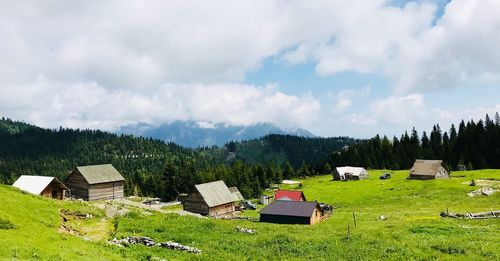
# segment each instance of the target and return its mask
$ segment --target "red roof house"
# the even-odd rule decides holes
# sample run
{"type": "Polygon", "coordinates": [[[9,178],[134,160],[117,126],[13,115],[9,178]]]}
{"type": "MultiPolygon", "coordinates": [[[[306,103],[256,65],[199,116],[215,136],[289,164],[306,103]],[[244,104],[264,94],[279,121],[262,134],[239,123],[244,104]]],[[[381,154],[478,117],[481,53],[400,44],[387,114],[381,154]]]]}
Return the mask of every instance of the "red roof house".
{"type": "Polygon", "coordinates": [[[275,194],[275,200],[279,200],[296,201],[306,201],[306,199],[304,193],[301,191],[282,190],[278,190],[275,194]]]}

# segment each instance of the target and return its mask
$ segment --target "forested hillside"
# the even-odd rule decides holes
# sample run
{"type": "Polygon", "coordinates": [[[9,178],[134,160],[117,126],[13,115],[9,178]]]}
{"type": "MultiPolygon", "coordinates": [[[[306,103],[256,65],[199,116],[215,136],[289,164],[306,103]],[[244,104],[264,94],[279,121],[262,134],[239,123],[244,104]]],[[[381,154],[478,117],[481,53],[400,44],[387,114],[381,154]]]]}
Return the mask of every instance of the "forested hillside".
{"type": "Polygon", "coordinates": [[[340,151],[345,147],[359,142],[359,140],[347,137],[337,137],[325,138],[317,137],[313,138],[288,135],[281,135],[271,134],[258,139],[240,142],[230,142],[221,148],[211,148],[207,150],[209,154],[214,156],[219,162],[232,162],[237,160],[241,160],[251,164],[265,164],[273,162],[278,165],[282,166],[288,162],[292,166],[297,169],[301,167],[304,163],[311,166],[315,167],[326,159],[326,157],[334,151],[340,151]]]}
{"type": "Polygon", "coordinates": [[[345,137],[331,138],[308,138],[285,135],[269,135],[259,139],[241,142],[231,142],[222,147],[203,148],[194,150],[158,140],[122,135],[121,136],[97,130],[77,130],[61,128],[57,130],[45,129],[24,123],[5,119],[0,120],[0,183],[11,184],[21,175],[37,175],[56,176],[63,181],[75,166],[96,164],[111,163],[125,176],[125,191],[127,195],[157,196],[166,199],[173,199],[180,193],[190,192],[194,184],[222,179],[230,186],[237,186],[246,197],[258,196],[271,183],[285,179],[331,173],[333,167],[345,165],[360,166],[376,169],[409,169],[416,158],[443,159],[449,168],[453,170],[459,165],[466,165],[468,169],[500,168],[500,118],[497,113],[493,121],[487,115],[486,120],[461,122],[457,130],[453,124],[448,132],[443,132],[437,124],[429,134],[425,132],[420,136],[414,128],[410,134],[405,133],[399,138],[375,137],[368,140],[357,140],[345,137]]]}
{"type": "Polygon", "coordinates": [[[125,177],[125,191],[128,195],[132,194],[163,197],[165,199],[173,199],[180,193],[189,192],[194,184],[221,179],[224,179],[229,186],[238,186],[245,196],[256,196],[272,182],[291,177],[314,175],[318,173],[314,167],[316,163],[324,161],[331,152],[355,141],[347,138],[302,138],[291,136],[273,135],[260,139],[246,142],[230,143],[222,148],[208,148],[196,150],[184,148],[173,143],[168,143],[158,140],[122,135],[118,135],[96,130],[77,130],[61,128],[57,130],[46,129],[24,123],[3,118],[0,122],[0,183],[11,184],[21,175],[36,175],[55,176],[63,181],[75,166],[95,164],[112,163],[125,177]]]}
{"type": "Polygon", "coordinates": [[[497,112],[493,120],[488,115],[477,122],[471,120],[467,122],[461,121],[457,128],[453,124],[448,131],[443,131],[439,125],[435,125],[429,135],[424,131],[420,136],[414,128],[409,135],[406,131],[400,138],[395,137],[391,138],[377,136],[371,139],[356,144],[341,152],[332,153],[327,162],[333,166],[346,165],[363,166],[369,168],[380,169],[384,168],[391,169],[410,169],[415,159],[442,159],[450,170],[455,170],[460,165],[464,165],[469,169],[500,168],[500,117],[497,112]]]}

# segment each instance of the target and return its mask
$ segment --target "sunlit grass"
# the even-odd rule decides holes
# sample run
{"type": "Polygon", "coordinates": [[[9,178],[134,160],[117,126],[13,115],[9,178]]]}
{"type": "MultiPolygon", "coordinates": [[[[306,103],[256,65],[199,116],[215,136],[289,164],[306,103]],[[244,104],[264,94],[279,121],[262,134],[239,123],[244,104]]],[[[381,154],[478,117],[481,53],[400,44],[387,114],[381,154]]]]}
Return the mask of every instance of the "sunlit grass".
{"type": "MultiPolygon", "coordinates": [[[[392,179],[382,181],[377,177],[385,171],[371,170],[369,180],[343,182],[331,180],[331,176],[314,177],[302,180],[302,187],[308,200],[317,200],[335,206],[335,213],[327,220],[314,226],[269,224],[248,221],[200,219],[195,217],[156,213],[150,216],[140,215],[127,215],[119,220],[117,237],[133,235],[149,236],[157,241],[174,241],[201,249],[203,253],[199,255],[155,247],[135,246],[121,249],[102,242],[88,242],[79,237],[57,233],[60,224],[59,209],[63,208],[93,214],[93,219],[73,223],[83,227],[82,232],[100,235],[91,239],[105,238],[107,226],[99,222],[104,218],[103,213],[84,202],[61,202],[25,194],[6,186],[0,186],[0,218],[15,225],[15,229],[0,229],[0,257],[8,259],[54,259],[111,260],[115,259],[146,260],[155,257],[169,259],[239,260],[243,259],[270,260],[429,260],[435,259],[454,260],[500,260],[499,219],[477,220],[447,219],[439,217],[440,211],[463,212],[479,212],[500,209],[500,192],[491,196],[467,197],[467,193],[478,188],[469,186],[468,182],[474,179],[500,179],[500,170],[454,172],[451,179],[423,181],[407,180],[408,171],[392,171],[392,179]],[[253,235],[245,234],[235,231],[236,226],[255,229],[257,233],[253,235]],[[347,226],[351,233],[347,239],[347,226]],[[353,211],[356,218],[356,226],[353,219],[353,211]],[[380,220],[382,214],[387,220],[380,220]]],[[[246,216],[258,217],[258,210],[242,212],[246,216]]],[[[181,208],[176,206],[166,209],[171,210],[181,208]]],[[[286,188],[298,189],[297,185],[286,188]]]]}

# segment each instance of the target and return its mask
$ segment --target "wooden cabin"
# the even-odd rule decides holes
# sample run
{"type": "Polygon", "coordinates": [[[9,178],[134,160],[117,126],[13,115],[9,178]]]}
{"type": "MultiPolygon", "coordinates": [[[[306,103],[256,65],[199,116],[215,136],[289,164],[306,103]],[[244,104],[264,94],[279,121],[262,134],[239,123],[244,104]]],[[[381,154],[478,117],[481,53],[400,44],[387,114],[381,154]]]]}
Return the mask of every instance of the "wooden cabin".
{"type": "Polygon", "coordinates": [[[450,173],[447,169],[443,167],[443,160],[422,160],[418,159],[420,160],[416,160],[409,174],[409,178],[412,179],[424,180],[433,179],[444,179],[449,178],[450,173]]]}
{"type": "Polygon", "coordinates": [[[361,167],[357,167],[345,166],[344,167],[340,167],[334,168],[333,173],[333,179],[336,180],[340,180],[344,181],[351,180],[360,180],[367,179],[368,177],[368,173],[366,169],[361,167]]]}
{"type": "Polygon", "coordinates": [[[51,198],[63,200],[70,191],[68,187],[67,187],[55,177],[39,176],[21,175],[12,186],[16,187],[22,190],[30,193],[35,195],[39,195],[51,198]]]}
{"type": "Polygon", "coordinates": [[[304,194],[302,191],[284,190],[277,190],[275,193],[274,199],[277,200],[299,201],[306,201],[306,199],[304,194]]]}
{"type": "Polygon", "coordinates": [[[217,181],[195,185],[195,190],[183,199],[183,210],[191,212],[214,217],[232,214],[235,212],[235,206],[234,202],[236,201],[235,196],[231,192],[223,181],[217,181]]]}
{"type": "Polygon", "coordinates": [[[260,222],[276,223],[281,224],[308,224],[310,225],[318,223],[321,219],[321,210],[319,204],[316,202],[299,201],[277,200],[271,203],[263,209],[260,213],[260,222]]]}
{"type": "Polygon", "coordinates": [[[66,181],[67,186],[71,189],[73,196],[89,201],[96,200],[118,199],[124,197],[124,177],[110,164],[101,165],[81,166],[76,168],[69,176],[66,181]]]}

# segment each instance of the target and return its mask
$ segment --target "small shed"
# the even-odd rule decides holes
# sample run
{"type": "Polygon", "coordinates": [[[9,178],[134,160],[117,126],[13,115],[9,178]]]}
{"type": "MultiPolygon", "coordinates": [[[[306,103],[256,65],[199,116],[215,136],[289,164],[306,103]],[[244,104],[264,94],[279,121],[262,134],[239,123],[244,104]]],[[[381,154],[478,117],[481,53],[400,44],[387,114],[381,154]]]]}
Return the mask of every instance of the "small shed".
{"type": "Polygon", "coordinates": [[[195,189],[183,200],[183,210],[191,212],[214,217],[231,214],[235,212],[235,206],[234,202],[236,201],[235,197],[223,181],[221,180],[212,182],[195,185],[195,189]]]}
{"type": "Polygon", "coordinates": [[[260,222],[276,223],[281,224],[307,224],[311,225],[316,223],[321,220],[321,210],[319,205],[317,202],[297,201],[290,201],[276,200],[264,208],[260,213],[260,222]]]}
{"type": "Polygon", "coordinates": [[[302,191],[282,190],[277,190],[275,193],[275,200],[297,201],[306,201],[306,199],[304,194],[302,191]]]}
{"type": "Polygon", "coordinates": [[[433,179],[444,179],[449,178],[450,173],[443,165],[443,160],[425,160],[419,159],[415,161],[415,162],[409,174],[409,178],[412,179],[424,180],[433,179]]]}
{"type": "Polygon", "coordinates": [[[260,199],[260,203],[263,205],[267,205],[271,203],[272,201],[273,203],[274,197],[275,196],[272,196],[262,195],[260,199]]]}
{"type": "Polygon", "coordinates": [[[239,201],[244,200],[244,197],[243,196],[237,187],[229,187],[229,191],[232,193],[235,200],[235,201],[239,201]]]}
{"type": "Polygon", "coordinates": [[[69,175],[66,181],[67,186],[71,189],[73,196],[87,200],[102,200],[123,198],[124,194],[124,177],[110,164],[105,164],[103,165],[79,166],[69,175]]]}
{"type": "Polygon", "coordinates": [[[52,198],[63,200],[68,193],[69,195],[69,188],[67,187],[55,177],[41,176],[21,175],[15,182],[12,186],[16,187],[22,190],[30,193],[35,195],[39,195],[52,198]]]}
{"type": "Polygon", "coordinates": [[[344,167],[340,167],[334,168],[333,173],[333,179],[336,180],[344,180],[342,181],[351,180],[360,180],[368,178],[368,174],[367,170],[361,167],[357,167],[345,166],[344,167]]]}

